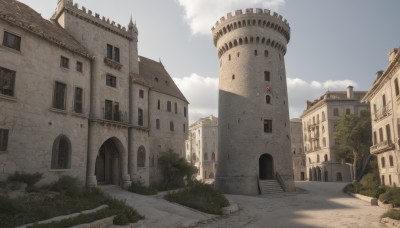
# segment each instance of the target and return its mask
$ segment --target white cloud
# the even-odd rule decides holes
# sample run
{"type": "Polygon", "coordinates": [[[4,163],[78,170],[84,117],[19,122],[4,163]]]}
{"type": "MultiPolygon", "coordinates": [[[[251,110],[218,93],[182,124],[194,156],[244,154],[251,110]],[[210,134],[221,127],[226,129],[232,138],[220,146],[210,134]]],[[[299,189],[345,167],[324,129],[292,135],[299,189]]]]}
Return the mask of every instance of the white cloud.
{"type": "Polygon", "coordinates": [[[190,26],[191,30],[193,34],[210,34],[212,26],[214,26],[216,21],[228,13],[239,9],[254,8],[266,8],[277,11],[276,10],[279,6],[283,5],[285,0],[178,0],[179,4],[184,8],[185,12],[185,18],[190,26]]]}
{"type": "Polygon", "coordinates": [[[305,108],[306,102],[308,100],[312,101],[318,98],[329,90],[334,91],[342,91],[346,90],[347,86],[351,85],[357,88],[358,84],[351,80],[329,80],[324,82],[320,82],[316,81],[308,82],[298,78],[287,78],[287,84],[289,100],[289,109],[291,118],[296,118],[300,116],[303,112],[305,108]]]}
{"type": "MultiPolygon", "coordinates": [[[[190,103],[189,108],[189,122],[192,123],[200,118],[211,115],[218,116],[218,78],[204,77],[193,73],[189,76],[182,78],[174,78],[175,82],[190,103]]],[[[303,113],[307,100],[315,100],[328,91],[344,91],[350,85],[357,87],[357,83],[351,80],[329,80],[324,82],[314,81],[308,82],[298,78],[287,78],[287,84],[289,100],[289,106],[290,118],[297,118],[303,113]]]]}

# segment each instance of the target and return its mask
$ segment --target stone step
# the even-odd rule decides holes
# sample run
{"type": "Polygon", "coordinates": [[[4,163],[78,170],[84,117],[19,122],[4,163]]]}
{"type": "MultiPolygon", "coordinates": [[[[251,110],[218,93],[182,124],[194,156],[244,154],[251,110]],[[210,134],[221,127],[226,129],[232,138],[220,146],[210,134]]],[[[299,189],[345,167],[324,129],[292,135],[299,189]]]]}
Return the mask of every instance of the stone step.
{"type": "Polygon", "coordinates": [[[261,193],[264,194],[282,193],[284,192],[279,183],[275,180],[260,180],[259,183],[261,189],[261,193]]]}

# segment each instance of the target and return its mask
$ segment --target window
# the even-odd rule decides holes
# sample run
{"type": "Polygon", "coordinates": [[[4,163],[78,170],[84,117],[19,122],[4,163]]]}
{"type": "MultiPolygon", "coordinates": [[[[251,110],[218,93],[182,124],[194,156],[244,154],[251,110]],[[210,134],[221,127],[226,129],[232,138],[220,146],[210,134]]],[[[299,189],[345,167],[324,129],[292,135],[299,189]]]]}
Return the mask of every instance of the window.
{"type": "Polygon", "coordinates": [[[183,133],[186,133],[186,126],[187,125],[183,124],[183,133]]]}
{"type": "Polygon", "coordinates": [[[111,46],[113,45],[107,44],[107,58],[110,59],[115,60],[113,61],[119,62],[120,60],[120,55],[119,48],[115,47],[111,46]]]}
{"type": "Polygon", "coordinates": [[[266,104],[270,104],[271,103],[271,99],[270,95],[266,95],[266,104]]]}
{"type": "Polygon", "coordinates": [[[383,140],[383,132],[382,128],[379,128],[379,137],[381,143],[383,140]]]}
{"type": "Polygon", "coordinates": [[[179,113],[178,112],[177,102],[176,104],[175,102],[174,106],[175,110],[175,114],[179,113]]]}
{"type": "Polygon", "coordinates": [[[106,85],[112,87],[116,88],[117,80],[118,79],[114,76],[110,74],[107,74],[106,77],[106,85]]]}
{"type": "Polygon", "coordinates": [[[138,150],[137,157],[137,167],[145,167],[146,159],[146,152],[144,147],[142,146],[140,146],[138,150]]]}
{"type": "Polygon", "coordinates": [[[254,55],[257,56],[258,54],[257,50],[254,50],[254,55]]]}
{"type": "Polygon", "coordinates": [[[346,108],[346,115],[350,115],[351,114],[351,110],[348,108],[346,108]]]}
{"type": "Polygon", "coordinates": [[[264,56],[267,57],[268,57],[269,53],[268,54],[268,50],[265,50],[264,52],[264,56]]]}
{"type": "Polygon", "coordinates": [[[60,66],[65,68],[69,68],[69,59],[63,56],[61,56],[60,62],[60,66]]]}
{"type": "Polygon", "coordinates": [[[14,96],[14,90],[15,76],[16,72],[5,68],[0,67],[0,94],[8,96],[14,96]]]}
{"type": "Polygon", "coordinates": [[[4,34],[3,45],[10,48],[14,49],[18,51],[20,51],[21,39],[22,38],[18,36],[11,33],[5,31],[4,34]]]}
{"type": "Polygon", "coordinates": [[[388,123],[386,126],[386,132],[387,140],[391,140],[391,135],[390,126],[388,123]]]}
{"type": "Polygon", "coordinates": [[[323,146],[326,147],[326,139],[327,138],[323,137],[323,146]]]}
{"type": "Polygon", "coordinates": [[[235,78],[235,74],[232,75],[232,80],[236,79],[235,78]]]}
{"type": "Polygon", "coordinates": [[[170,131],[174,131],[174,124],[171,120],[170,125],[170,131]]]}
{"type": "Polygon", "coordinates": [[[268,71],[264,71],[264,75],[265,81],[270,81],[270,72],[268,71]]]}
{"type": "Polygon", "coordinates": [[[158,110],[160,110],[160,100],[158,100],[157,107],[158,110]]]}
{"type": "Polygon", "coordinates": [[[143,126],[143,109],[139,108],[138,111],[138,124],[139,126],[143,126]]]}
{"type": "Polygon", "coordinates": [[[264,132],[267,133],[271,133],[272,131],[272,120],[264,120],[264,132]]]}
{"type": "Polygon", "coordinates": [[[391,154],[389,157],[389,164],[392,168],[394,166],[393,157],[391,154]]]}
{"type": "Polygon", "coordinates": [[[74,111],[77,113],[83,113],[83,89],[78,87],[76,87],[75,90],[74,108],[74,111]]]}
{"type": "Polygon", "coordinates": [[[76,70],[79,72],[83,72],[83,63],[79,61],[77,61],[76,64],[76,70]]]}
{"type": "Polygon", "coordinates": [[[108,120],[119,121],[120,121],[121,118],[119,108],[119,103],[114,101],[109,100],[105,100],[105,107],[104,118],[108,120]]]}
{"type": "Polygon", "coordinates": [[[384,168],[385,166],[385,159],[383,156],[381,159],[381,167],[384,168]]]}
{"type": "Polygon", "coordinates": [[[213,151],[212,156],[212,161],[215,161],[216,157],[215,159],[215,153],[213,151]]]}
{"type": "Polygon", "coordinates": [[[69,140],[66,136],[62,135],[59,135],[55,140],[53,144],[52,153],[51,168],[54,169],[69,169],[70,167],[71,153],[71,144],[69,140]]]}
{"type": "Polygon", "coordinates": [[[385,185],[385,178],[383,174],[381,177],[381,181],[382,183],[380,184],[385,185]]]}
{"type": "Polygon", "coordinates": [[[317,162],[320,162],[320,158],[318,154],[317,157],[317,162]]]}
{"type": "Polygon", "coordinates": [[[333,115],[335,116],[339,116],[339,112],[338,108],[334,108],[333,111],[333,115]]]}
{"type": "Polygon", "coordinates": [[[144,90],[141,90],[140,88],[139,92],[139,96],[140,98],[144,98],[144,90]]]}
{"type": "Polygon", "coordinates": [[[170,112],[171,112],[171,103],[169,100],[167,103],[167,111],[170,112]]]}
{"type": "Polygon", "coordinates": [[[8,136],[9,130],[7,129],[0,129],[0,151],[7,151],[8,143],[8,136]]]}
{"type": "Polygon", "coordinates": [[[374,145],[377,144],[377,135],[375,130],[373,133],[373,143],[374,145]]]}
{"type": "Polygon", "coordinates": [[[325,121],[325,112],[323,110],[322,115],[322,121],[325,121]]]}
{"type": "Polygon", "coordinates": [[[184,107],[184,117],[188,116],[187,115],[187,109],[188,108],[184,107]]]}
{"type": "Polygon", "coordinates": [[[328,155],[325,154],[324,157],[324,161],[327,162],[328,160],[328,155]]]}
{"type": "Polygon", "coordinates": [[[58,82],[55,82],[54,94],[53,101],[53,108],[64,110],[66,109],[65,106],[66,88],[66,84],[58,82]]]}
{"type": "Polygon", "coordinates": [[[208,153],[206,151],[204,154],[204,160],[208,160],[208,153]]]}
{"type": "Polygon", "coordinates": [[[395,91],[396,96],[398,96],[400,93],[398,80],[397,77],[394,81],[395,91]]]}
{"type": "Polygon", "coordinates": [[[156,129],[158,129],[159,131],[160,127],[160,119],[156,119],[156,129]]]}

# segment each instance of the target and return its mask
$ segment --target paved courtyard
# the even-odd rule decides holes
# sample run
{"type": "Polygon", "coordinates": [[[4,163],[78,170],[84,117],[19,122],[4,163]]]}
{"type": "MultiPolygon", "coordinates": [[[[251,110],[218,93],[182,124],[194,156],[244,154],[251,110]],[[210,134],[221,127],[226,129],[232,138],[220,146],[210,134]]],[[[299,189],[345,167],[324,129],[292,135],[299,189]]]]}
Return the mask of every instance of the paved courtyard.
{"type": "Polygon", "coordinates": [[[117,198],[126,200],[127,204],[131,205],[147,218],[138,227],[186,227],[198,224],[196,227],[212,227],[225,228],[239,227],[270,228],[282,227],[286,228],[317,227],[346,227],[350,228],[359,227],[366,228],[387,227],[379,222],[380,215],[386,211],[378,206],[371,206],[367,203],[344,194],[341,190],[345,185],[344,183],[312,182],[296,182],[297,187],[303,189],[301,192],[258,196],[225,195],[232,201],[239,205],[240,210],[231,215],[217,218],[214,216],[199,212],[164,200],[161,195],[155,196],[143,196],[124,191],[115,186],[102,187],[104,190],[117,198]]]}

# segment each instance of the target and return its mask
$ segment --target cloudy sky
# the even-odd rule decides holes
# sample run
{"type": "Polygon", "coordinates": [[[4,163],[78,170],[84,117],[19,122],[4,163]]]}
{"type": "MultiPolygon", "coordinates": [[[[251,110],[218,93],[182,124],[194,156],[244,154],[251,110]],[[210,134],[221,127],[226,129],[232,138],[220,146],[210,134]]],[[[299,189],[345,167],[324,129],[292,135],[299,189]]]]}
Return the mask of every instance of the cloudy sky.
{"type": "MultiPolygon", "coordinates": [[[[190,103],[190,122],[211,114],[217,116],[218,84],[218,58],[211,36],[211,28],[220,17],[237,9],[254,8],[269,8],[281,14],[289,21],[291,28],[291,38],[285,58],[289,98],[290,118],[300,117],[307,100],[312,100],[329,90],[343,90],[349,85],[353,85],[356,90],[369,90],[378,70],[384,70],[388,63],[387,55],[390,49],[400,46],[399,11],[400,1],[396,0],[270,0],[109,0],[73,0],[76,3],[126,26],[131,16],[136,23],[139,31],[139,54],[156,60],[160,59],[190,103]]],[[[57,0],[20,0],[35,9],[45,18],[50,18],[56,7],[57,0]]]]}

